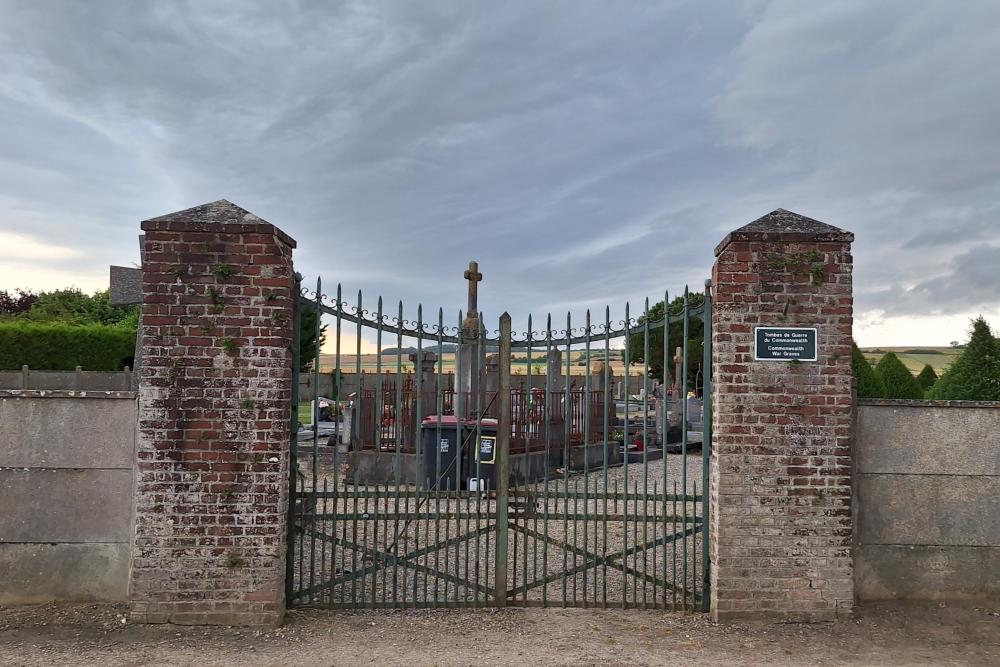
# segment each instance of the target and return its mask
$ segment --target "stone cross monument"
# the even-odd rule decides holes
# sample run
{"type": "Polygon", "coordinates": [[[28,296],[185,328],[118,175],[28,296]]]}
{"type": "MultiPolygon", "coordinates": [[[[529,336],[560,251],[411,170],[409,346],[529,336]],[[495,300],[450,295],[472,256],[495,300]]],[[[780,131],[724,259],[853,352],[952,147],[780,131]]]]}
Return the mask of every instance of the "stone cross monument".
{"type": "Polygon", "coordinates": [[[459,333],[460,343],[457,355],[458,365],[455,376],[455,390],[462,393],[463,416],[469,416],[475,408],[475,399],[480,387],[480,359],[481,355],[480,320],[478,310],[478,284],[483,278],[476,261],[470,261],[469,267],[464,273],[464,277],[468,282],[468,298],[467,311],[459,333]]]}

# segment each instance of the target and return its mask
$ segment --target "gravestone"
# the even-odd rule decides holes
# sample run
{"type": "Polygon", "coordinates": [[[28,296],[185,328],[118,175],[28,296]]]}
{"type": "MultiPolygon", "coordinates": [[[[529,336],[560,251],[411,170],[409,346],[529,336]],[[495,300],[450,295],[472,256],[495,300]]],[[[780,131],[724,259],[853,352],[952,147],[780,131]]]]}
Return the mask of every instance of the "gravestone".
{"type": "Polygon", "coordinates": [[[409,353],[409,359],[414,365],[414,370],[420,378],[421,414],[417,415],[417,423],[421,422],[428,415],[436,414],[436,388],[435,367],[438,357],[434,352],[425,350],[419,353],[415,352],[409,353]]]}
{"type": "Polygon", "coordinates": [[[491,354],[486,356],[485,361],[485,389],[487,400],[489,400],[491,394],[499,391],[499,370],[500,358],[498,354],[491,354]]]}
{"type": "Polygon", "coordinates": [[[676,347],[674,360],[675,366],[675,372],[674,376],[673,389],[676,395],[683,396],[686,392],[683,391],[684,383],[682,383],[683,369],[683,363],[684,359],[682,346],[676,347]]]}
{"type": "Polygon", "coordinates": [[[562,354],[560,350],[556,349],[552,349],[548,353],[546,361],[547,365],[547,373],[550,380],[550,384],[552,392],[561,391],[564,387],[564,380],[562,374],[563,365],[562,362],[562,354]]]}

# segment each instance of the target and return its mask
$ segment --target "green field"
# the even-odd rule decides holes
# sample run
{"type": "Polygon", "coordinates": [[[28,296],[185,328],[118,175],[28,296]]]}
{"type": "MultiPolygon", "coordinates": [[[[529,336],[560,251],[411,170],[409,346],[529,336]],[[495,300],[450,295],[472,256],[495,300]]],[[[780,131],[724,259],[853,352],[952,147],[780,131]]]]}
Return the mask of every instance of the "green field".
{"type": "Polygon", "coordinates": [[[918,374],[926,364],[930,364],[939,376],[957,357],[961,353],[962,349],[947,347],[880,347],[876,348],[862,348],[862,353],[874,367],[886,352],[892,351],[914,375],[918,374]]]}

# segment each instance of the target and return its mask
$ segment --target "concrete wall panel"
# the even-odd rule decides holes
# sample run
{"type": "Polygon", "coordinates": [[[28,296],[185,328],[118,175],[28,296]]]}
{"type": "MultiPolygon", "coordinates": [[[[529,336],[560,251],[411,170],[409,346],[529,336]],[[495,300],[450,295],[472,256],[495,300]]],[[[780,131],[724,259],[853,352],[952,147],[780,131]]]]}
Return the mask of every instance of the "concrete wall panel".
{"type": "Polygon", "coordinates": [[[915,600],[987,599],[1000,597],[1000,547],[912,546],[863,545],[856,550],[855,563],[856,591],[859,599],[868,600],[910,599],[915,600]]]}
{"type": "Polygon", "coordinates": [[[131,468],[134,456],[136,413],[136,401],[128,392],[121,397],[17,397],[8,395],[0,397],[0,467],[97,468],[131,468]]]}
{"type": "Polygon", "coordinates": [[[855,482],[855,591],[859,600],[909,599],[914,600],[983,599],[1000,597],[1000,405],[986,403],[911,401],[871,401],[858,406],[855,436],[856,467],[855,482]]]}
{"type": "Polygon", "coordinates": [[[4,573],[0,591],[0,604],[30,604],[56,600],[61,601],[126,601],[130,550],[128,543],[90,544],[0,544],[0,572],[4,573]]]}
{"type": "Polygon", "coordinates": [[[989,477],[865,474],[858,482],[857,498],[863,512],[858,539],[861,544],[941,545],[983,546],[1000,545],[1000,477],[989,477]]]}
{"type": "Polygon", "coordinates": [[[80,470],[21,469],[0,469],[0,542],[128,542],[131,534],[131,514],[133,487],[131,470],[80,470]]]}
{"type": "Polygon", "coordinates": [[[858,470],[867,473],[981,475],[1000,475],[1000,409],[902,405],[898,407],[882,405],[860,405],[857,414],[858,470]]]}

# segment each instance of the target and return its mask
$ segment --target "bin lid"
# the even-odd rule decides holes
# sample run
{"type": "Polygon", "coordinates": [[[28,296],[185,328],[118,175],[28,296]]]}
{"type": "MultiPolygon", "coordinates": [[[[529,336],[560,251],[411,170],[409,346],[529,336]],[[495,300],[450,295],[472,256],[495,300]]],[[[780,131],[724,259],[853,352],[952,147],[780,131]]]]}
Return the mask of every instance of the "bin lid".
{"type": "MultiPolygon", "coordinates": [[[[421,424],[423,426],[436,426],[439,422],[439,418],[441,426],[457,426],[458,420],[455,415],[431,415],[424,418],[421,424]]],[[[479,421],[482,426],[495,427],[499,424],[497,419],[485,418],[479,421]]],[[[478,423],[476,419],[463,419],[462,424],[468,426],[474,426],[478,423]]]]}
{"type": "Polygon", "coordinates": [[[455,415],[431,415],[424,418],[421,425],[427,425],[431,424],[436,425],[440,422],[443,425],[448,425],[453,426],[457,424],[457,419],[455,415]]]}

